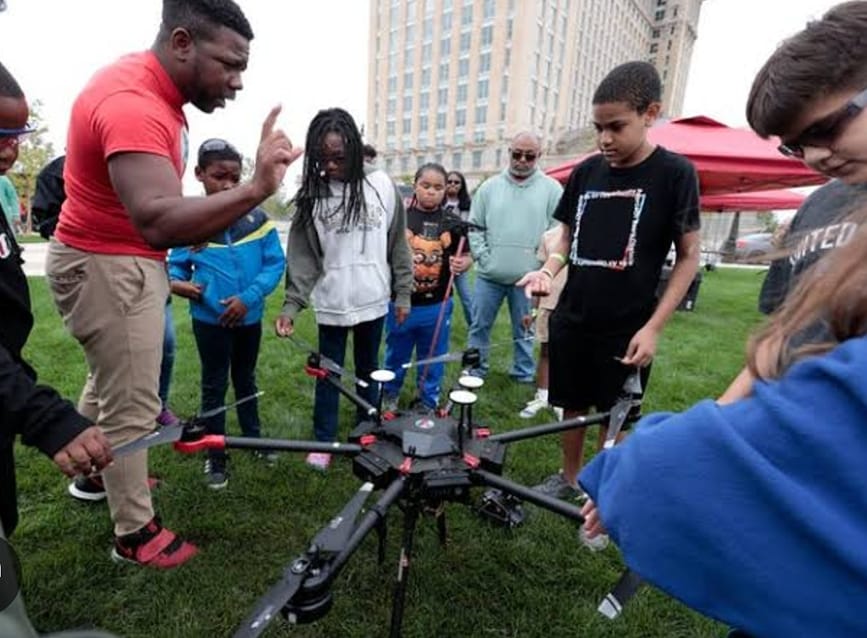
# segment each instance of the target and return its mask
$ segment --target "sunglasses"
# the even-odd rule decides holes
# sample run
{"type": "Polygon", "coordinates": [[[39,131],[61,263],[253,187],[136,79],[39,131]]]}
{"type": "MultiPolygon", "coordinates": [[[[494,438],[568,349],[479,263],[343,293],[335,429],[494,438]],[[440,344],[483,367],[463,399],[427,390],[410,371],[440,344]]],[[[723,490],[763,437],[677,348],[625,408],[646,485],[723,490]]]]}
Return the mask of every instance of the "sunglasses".
{"type": "Polygon", "coordinates": [[[34,127],[28,123],[25,127],[12,129],[4,128],[0,128],[0,148],[17,148],[22,136],[36,131],[34,127]]]}
{"type": "Polygon", "coordinates": [[[841,108],[809,126],[792,142],[784,142],[778,146],[779,152],[788,157],[804,159],[804,147],[828,147],[838,138],[848,124],[863,111],[867,103],[867,90],[864,90],[841,108]]]}
{"type": "Polygon", "coordinates": [[[511,159],[519,162],[522,158],[528,162],[534,162],[538,156],[535,152],[529,151],[511,150],[511,159]]]}
{"type": "Polygon", "coordinates": [[[461,185],[461,181],[459,180],[447,180],[447,182],[445,182],[449,185],[456,185],[460,186],[461,185]]]}
{"type": "Polygon", "coordinates": [[[215,138],[204,141],[199,148],[199,155],[204,153],[229,151],[234,153],[239,154],[233,145],[222,139],[215,138]]]}

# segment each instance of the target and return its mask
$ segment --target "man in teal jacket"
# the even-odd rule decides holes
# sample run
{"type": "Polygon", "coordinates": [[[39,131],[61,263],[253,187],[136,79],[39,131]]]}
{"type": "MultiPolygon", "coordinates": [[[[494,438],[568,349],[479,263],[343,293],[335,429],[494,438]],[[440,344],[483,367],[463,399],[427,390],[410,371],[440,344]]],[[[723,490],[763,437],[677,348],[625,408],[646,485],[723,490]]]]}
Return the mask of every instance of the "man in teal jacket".
{"type": "Polygon", "coordinates": [[[471,250],[477,269],[472,324],[469,335],[469,346],[481,349],[482,361],[478,374],[485,376],[489,368],[487,352],[489,348],[491,330],[504,299],[508,300],[515,351],[509,375],[521,383],[532,383],[534,379],[533,342],[527,335],[521,319],[530,313],[529,303],[522,290],[514,285],[523,275],[538,268],[537,251],[540,237],[552,224],[553,214],[563,190],[557,181],[545,175],[536,165],[542,150],[538,135],[526,132],[518,134],[513,140],[510,149],[510,165],[508,169],[484,182],[473,197],[469,222],[483,228],[469,234],[471,250]]]}

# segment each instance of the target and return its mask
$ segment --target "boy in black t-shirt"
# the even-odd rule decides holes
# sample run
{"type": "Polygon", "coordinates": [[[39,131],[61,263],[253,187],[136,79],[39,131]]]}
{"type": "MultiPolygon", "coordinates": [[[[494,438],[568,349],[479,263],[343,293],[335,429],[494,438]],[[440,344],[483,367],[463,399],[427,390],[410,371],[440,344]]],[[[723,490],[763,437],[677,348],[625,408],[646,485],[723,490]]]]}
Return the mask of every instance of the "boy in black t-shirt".
{"type": "MultiPolygon", "coordinates": [[[[559,246],[539,271],[530,273],[517,283],[530,294],[547,294],[552,279],[561,268],[569,266],[568,281],[550,321],[550,404],[564,408],[566,420],[585,413],[591,408],[606,412],[615,403],[629,374],[637,367],[641,370],[642,390],[647,382],[659,334],[692,282],[699,264],[699,198],[697,174],[688,159],[649,142],[646,132],[660,113],[661,81],[652,64],[632,62],[616,67],[602,80],[593,97],[593,121],[601,154],[588,158],[573,170],[554,216],[560,223],[561,237],[559,246]],[[655,293],[664,261],[673,241],[678,255],[668,286],[660,300],[655,293]]],[[[577,429],[563,434],[563,469],[536,488],[561,499],[581,494],[575,480],[583,459],[584,429],[577,429]]]]}

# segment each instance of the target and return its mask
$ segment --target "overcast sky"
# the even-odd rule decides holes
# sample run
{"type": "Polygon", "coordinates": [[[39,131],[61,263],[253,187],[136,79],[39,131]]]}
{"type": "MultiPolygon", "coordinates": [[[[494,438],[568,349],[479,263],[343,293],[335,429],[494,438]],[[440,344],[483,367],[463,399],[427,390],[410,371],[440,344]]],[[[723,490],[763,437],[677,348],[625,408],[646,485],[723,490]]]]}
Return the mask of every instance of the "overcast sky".
{"type": "MultiPolygon", "coordinates": [[[[342,105],[361,123],[366,115],[368,0],[239,0],[255,32],[249,68],[244,77],[245,89],[222,111],[208,117],[189,106],[187,112],[191,130],[191,149],[210,136],[230,138],[244,154],[254,153],[260,124],[272,104],[280,102],[285,106],[280,123],[294,142],[302,144],[307,124],[319,108],[342,105]]],[[[0,39],[3,62],[16,76],[30,100],[39,99],[57,151],[63,150],[69,110],[75,96],[95,70],[125,53],[150,47],[158,26],[161,0],[7,0],[8,10],[0,16],[0,39]]],[[[753,75],[779,42],[837,3],[829,0],[705,0],[687,86],[684,115],[706,114],[731,125],[745,125],[744,104],[753,75]]]]}

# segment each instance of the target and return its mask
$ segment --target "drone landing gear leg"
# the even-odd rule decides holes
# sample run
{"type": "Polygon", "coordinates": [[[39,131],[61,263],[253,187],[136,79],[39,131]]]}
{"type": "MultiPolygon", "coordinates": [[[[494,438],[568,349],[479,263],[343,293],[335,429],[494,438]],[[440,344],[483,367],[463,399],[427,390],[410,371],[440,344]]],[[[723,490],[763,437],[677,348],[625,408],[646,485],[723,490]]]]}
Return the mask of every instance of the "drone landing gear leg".
{"type": "Polygon", "coordinates": [[[405,601],[407,580],[412,559],[412,550],[415,530],[421,510],[417,504],[410,503],[405,509],[402,543],[394,592],[390,631],[389,638],[400,638],[405,601]]]}

